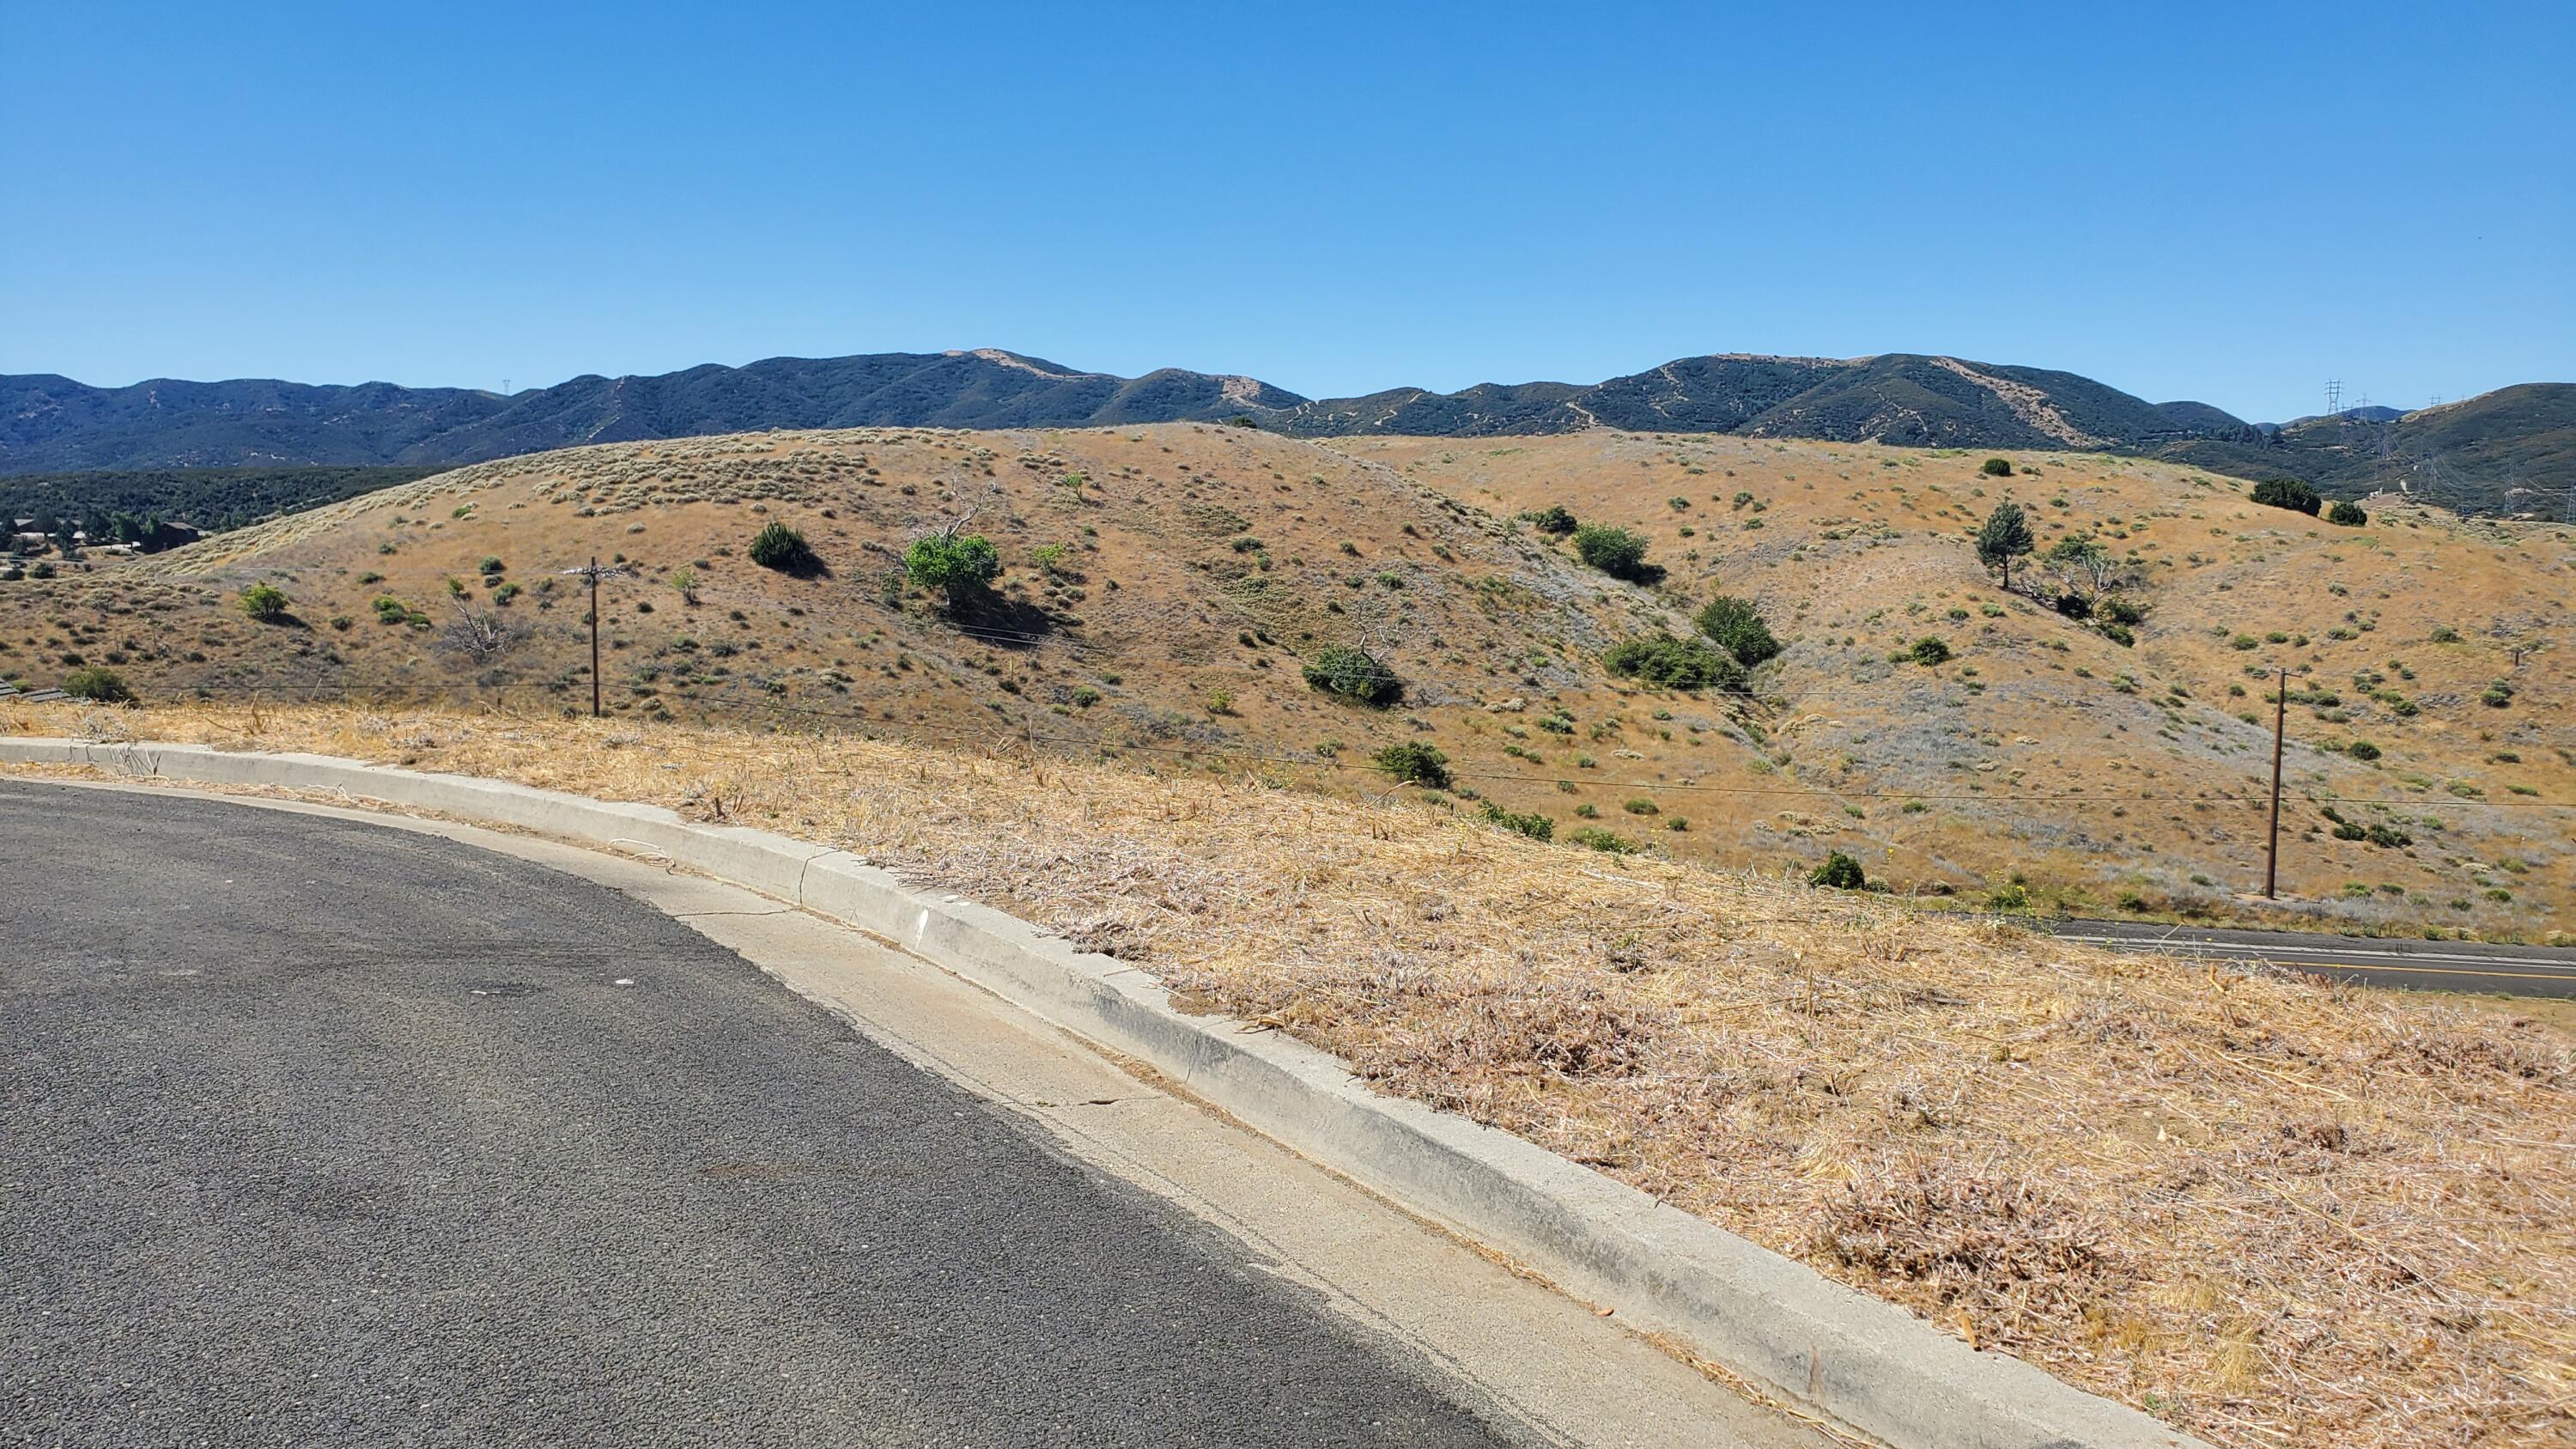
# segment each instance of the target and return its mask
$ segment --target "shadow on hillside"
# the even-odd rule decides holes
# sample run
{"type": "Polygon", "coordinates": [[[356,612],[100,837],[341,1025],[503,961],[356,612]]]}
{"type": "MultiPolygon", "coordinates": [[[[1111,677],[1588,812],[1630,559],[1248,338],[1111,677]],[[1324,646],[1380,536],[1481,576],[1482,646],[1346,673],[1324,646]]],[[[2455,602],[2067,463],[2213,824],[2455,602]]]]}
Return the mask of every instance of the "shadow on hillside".
{"type": "Polygon", "coordinates": [[[952,600],[948,613],[953,622],[984,636],[998,647],[1032,647],[1055,630],[1057,621],[1041,606],[996,591],[952,600]]]}

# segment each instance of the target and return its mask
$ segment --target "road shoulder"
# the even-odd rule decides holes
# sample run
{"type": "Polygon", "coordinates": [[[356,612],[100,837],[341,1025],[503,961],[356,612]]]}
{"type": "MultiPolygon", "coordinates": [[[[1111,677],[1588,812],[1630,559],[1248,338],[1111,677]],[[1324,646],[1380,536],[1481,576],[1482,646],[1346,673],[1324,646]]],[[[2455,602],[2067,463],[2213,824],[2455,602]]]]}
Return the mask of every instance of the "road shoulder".
{"type": "Polygon", "coordinates": [[[1239,1242],[1256,1261],[1361,1330],[1420,1356],[1488,1417],[1538,1442],[1561,1444],[1820,1446],[1833,1442],[1793,1413],[1753,1402],[1594,1311],[1190,1100],[1148,1070],[1115,1060],[980,988],[881,939],[736,886],[653,862],[457,822],[218,791],[53,778],[90,789],[169,794],[355,821],[455,840],[607,886],[680,921],[838,1015],[870,1040],[1026,1119],[1044,1140],[1087,1167],[1147,1191],[1239,1242]]]}

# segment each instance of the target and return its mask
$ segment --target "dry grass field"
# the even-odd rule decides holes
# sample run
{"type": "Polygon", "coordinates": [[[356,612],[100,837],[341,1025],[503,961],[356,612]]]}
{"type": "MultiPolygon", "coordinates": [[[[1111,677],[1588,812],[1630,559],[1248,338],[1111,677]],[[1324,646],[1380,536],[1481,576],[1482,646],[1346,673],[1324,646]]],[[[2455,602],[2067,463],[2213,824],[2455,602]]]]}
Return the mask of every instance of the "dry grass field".
{"type": "Polygon", "coordinates": [[[2248,966],[2196,967],[2096,951],[2010,926],[1915,911],[1902,902],[1666,860],[1567,850],[1444,811],[1328,798],[1254,771],[1145,770],[1027,753],[857,740],[835,727],[789,732],[567,718],[542,700],[532,710],[176,702],[129,711],[0,704],[0,731],[192,740],[233,748],[305,749],[648,802],[835,845],[1009,910],[1137,965],[1197,1002],[1335,1051],[1380,1087],[1509,1129],[1895,1302],[1978,1345],[2011,1352],[2225,1445],[2522,1445],[2566,1441],[2576,1418],[2576,1036],[2500,1005],[2344,989],[2248,966]]]}
{"type": "Polygon", "coordinates": [[[587,707],[588,659],[578,582],[558,573],[595,555],[625,568],[604,590],[606,705],[631,721],[735,719],[975,745],[1006,738],[1170,772],[1259,770],[1344,799],[1396,791],[1370,757],[1393,743],[1427,742],[1448,756],[1452,788],[1400,792],[1431,811],[1545,816],[1556,837],[1789,875],[1842,850],[1890,888],[1965,902],[2547,940],[2576,904],[2576,736],[2566,642],[2576,529],[2472,522],[2393,502],[2356,530],[2248,502],[2245,483],[2132,459],[2033,453],[1997,479],[1975,454],[1613,431],[1528,439],[1292,441],[1241,429],[1174,424],[1122,431],[781,433],[578,449],[481,465],[140,560],[0,585],[0,671],[49,685],[80,664],[113,667],[147,697],[485,698],[522,709],[587,707]],[[2073,533],[2100,541],[2143,615],[2129,642],[1994,583],[1964,533],[2007,493],[2031,508],[2043,551],[2073,533]],[[1601,654],[1624,637],[1690,631],[1691,610],[1720,590],[1757,600],[1787,648],[1738,695],[1649,689],[1604,673],[1601,654]],[[901,577],[900,552],[921,531],[967,516],[1002,549],[1004,593],[962,619],[901,577]],[[1550,506],[1645,534],[1660,587],[1615,581],[1515,515],[1550,506]],[[2292,669],[2281,910],[2258,911],[2274,668],[2292,669]],[[1332,643],[1372,648],[1406,683],[1400,709],[1367,710],[1310,690],[1299,666],[1332,643]],[[797,577],[753,566],[743,550],[767,521],[801,528],[825,571],[797,577]],[[440,647],[460,599],[508,628],[488,659],[440,647]],[[287,618],[259,624],[236,601],[257,580],[287,591],[287,618]],[[1935,666],[1890,659],[1930,634],[1954,656],[1935,666]]]}

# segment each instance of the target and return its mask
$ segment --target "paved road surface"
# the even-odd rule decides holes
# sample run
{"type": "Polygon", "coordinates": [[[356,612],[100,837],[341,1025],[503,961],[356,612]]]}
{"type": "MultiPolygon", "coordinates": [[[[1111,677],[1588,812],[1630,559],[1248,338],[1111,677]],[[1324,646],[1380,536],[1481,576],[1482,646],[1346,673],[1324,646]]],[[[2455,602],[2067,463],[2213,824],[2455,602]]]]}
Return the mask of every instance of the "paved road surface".
{"type": "Polygon", "coordinates": [[[2200,930],[2137,922],[2073,920],[2052,923],[2061,937],[2125,949],[2228,958],[2257,958],[2363,984],[2527,996],[2576,997],[2576,950],[2521,946],[2232,930],[2200,930]]]}
{"type": "Polygon", "coordinates": [[[1498,1440],[1426,1364],[1335,1319],[1169,1206],[1069,1161],[984,1101],[905,1063],[684,926],[603,887],[439,839],[228,805],[0,782],[0,1445],[915,1445],[1478,1445],[1498,1440]]]}

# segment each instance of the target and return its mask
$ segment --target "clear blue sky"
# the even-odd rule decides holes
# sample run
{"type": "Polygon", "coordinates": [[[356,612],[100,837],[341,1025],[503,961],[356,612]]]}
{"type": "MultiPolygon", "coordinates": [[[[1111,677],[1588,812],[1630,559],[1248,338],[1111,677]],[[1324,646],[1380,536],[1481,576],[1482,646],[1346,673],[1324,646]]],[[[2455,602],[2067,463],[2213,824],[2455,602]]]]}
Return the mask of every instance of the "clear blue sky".
{"type": "Polygon", "coordinates": [[[1092,369],[1241,371],[1309,395],[1545,378],[1588,381],[1700,352],[1937,352],[2080,371],[2157,400],[2193,396],[2259,419],[2317,411],[2323,379],[2401,406],[2527,380],[2576,381],[2576,8],[2566,4],[1598,6],[511,4],[124,4],[106,0],[0,0],[0,368],[118,385],[158,375],[495,386],[792,355],[999,345],[1092,369]]]}

